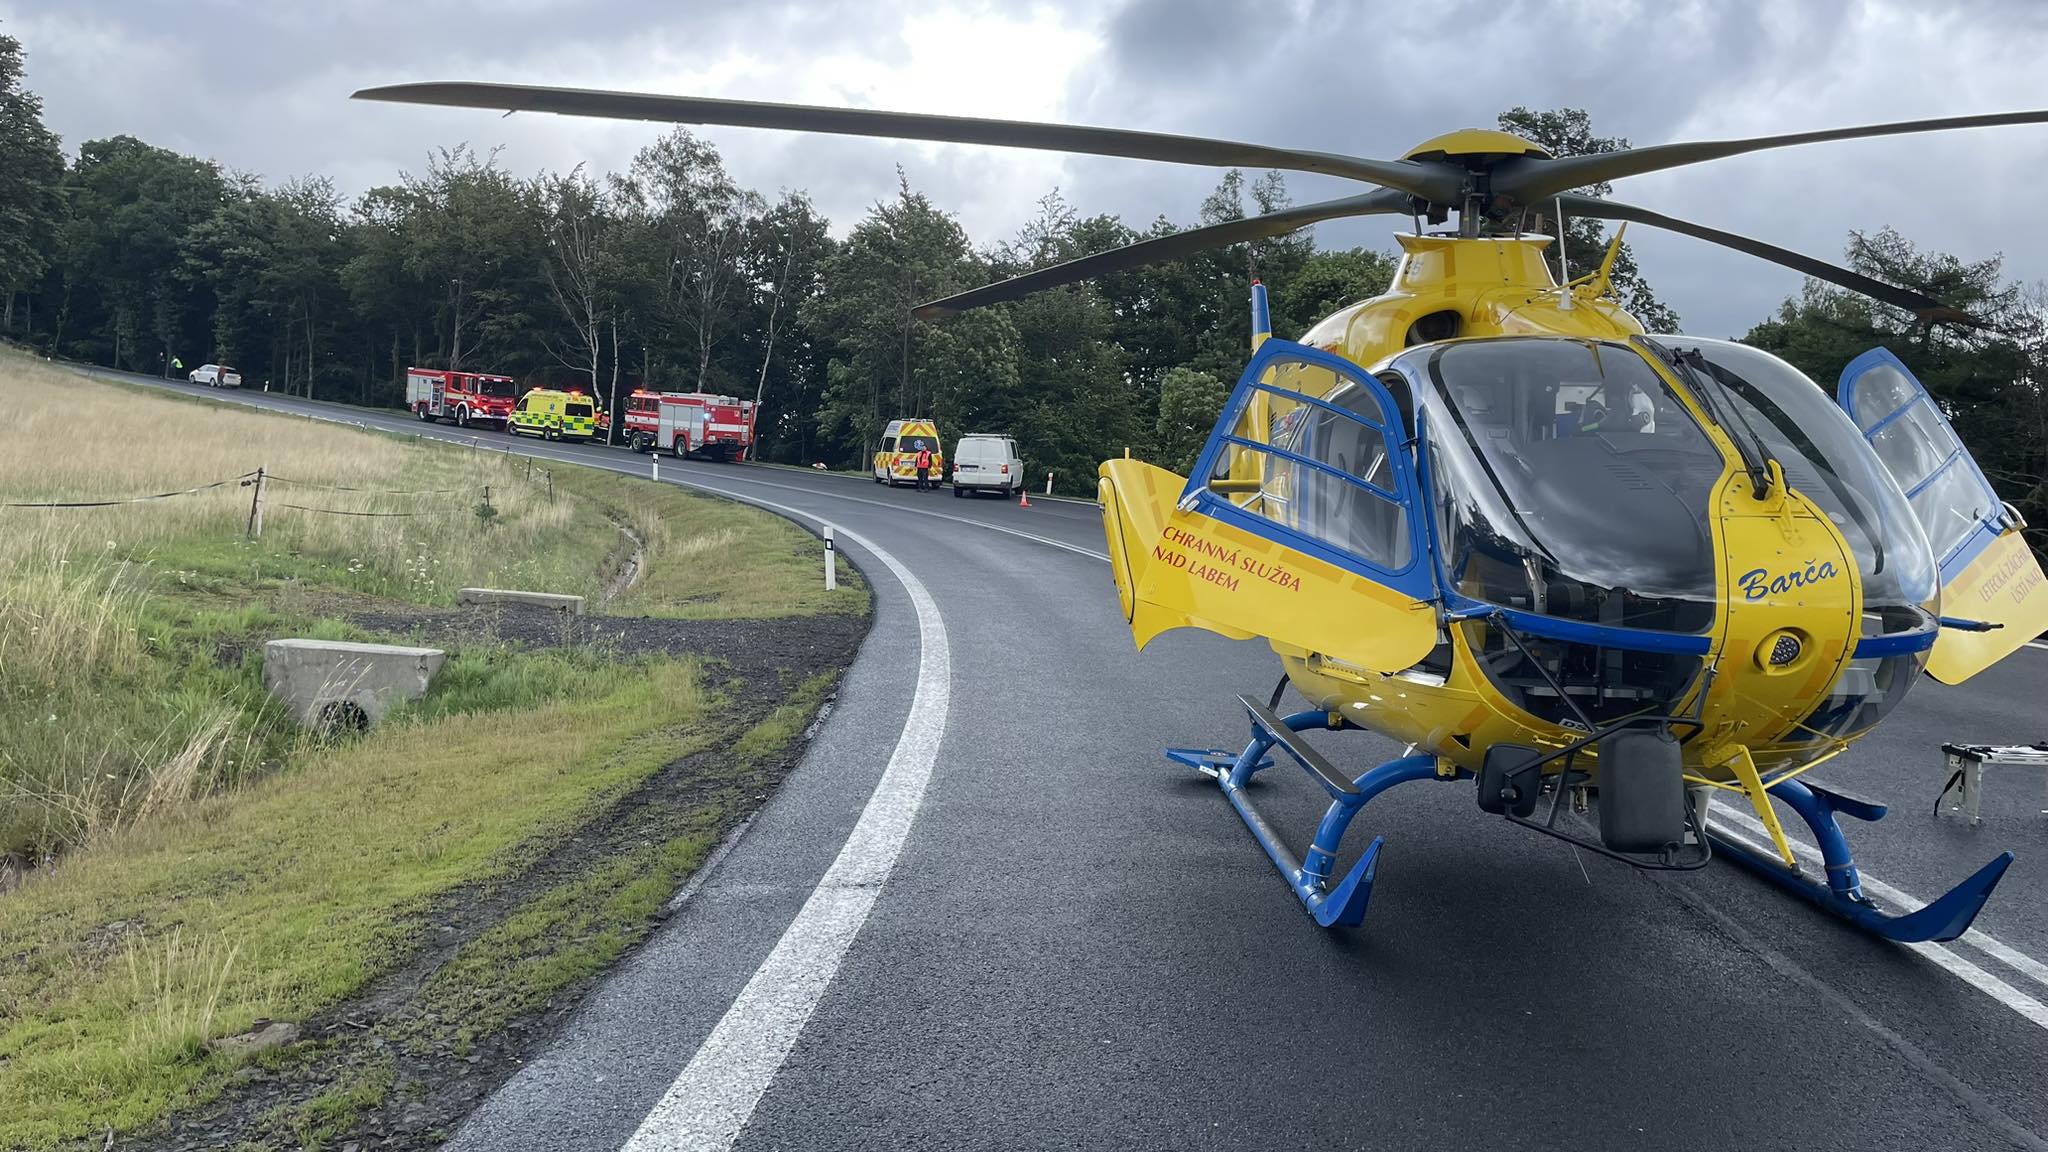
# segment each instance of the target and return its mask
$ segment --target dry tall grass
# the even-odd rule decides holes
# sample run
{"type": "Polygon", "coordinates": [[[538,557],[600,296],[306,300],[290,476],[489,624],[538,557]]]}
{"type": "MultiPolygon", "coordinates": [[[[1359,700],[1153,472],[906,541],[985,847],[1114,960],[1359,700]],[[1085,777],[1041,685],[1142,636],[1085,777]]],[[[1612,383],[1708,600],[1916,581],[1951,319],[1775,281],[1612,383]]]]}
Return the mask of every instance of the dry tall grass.
{"type": "Polygon", "coordinates": [[[565,492],[551,500],[544,478],[498,453],[456,449],[101,383],[20,355],[0,352],[0,398],[11,417],[0,444],[0,503],[110,500],[190,488],[264,469],[278,482],[266,485],[263,537],[245,538],[253,490],[234,482],[194,494],[101,508],[0,508],[0,855],[31,855],[84,840],[234,776],[235,761],[248,759],[253,717],[243,705],[202,693],[165,666],[149,621],[152,599],[184,582],[215,589],[217,603],[232,607],[266,584],[340,588],[419,603],[447,603],[463,585],[486,584],[593,594],[620,539],[608,522],[565,492]],[[478,513],[488,487],[491,512],[478,513]]]}
{"type": "MultiPolygon", "coordinates": [[[[341,560],[341,581],[364,590],[441,603],[468,580],[535,580],[576,592],[593,587],[596,565],[583,549],[562,549],[560,535],[581,528],[575,501],[549,501],[545,484],[528,479],[525,465],[493,452],[456,450],[234,407],[188,402],[94,381],[19,355],[0,355],[0,394],[10,414],[7,451],[0,454],[0,502],[101,500],[184,489],[265,469],[277,479],[266,487],[263,554],[341,560]],[[495,514],[487,530],[475,510],[488,486],[495,514]],[[322,514],[305,508],[388,514],[375,516],[322,514]],[[380,495],[339,488],[371,489],[424,495],[380,495]]],[[[0,569],[33,555],[59,559],[100,547],[139,561],[199,539],[230,545],[242,537],[250,513],[251,489],[233,484],[193,495],[100,509],[58,510],[0,509],[0,569]]],[[[611,530],[599,523],[589,535],[601,539],[611,530]]]]}

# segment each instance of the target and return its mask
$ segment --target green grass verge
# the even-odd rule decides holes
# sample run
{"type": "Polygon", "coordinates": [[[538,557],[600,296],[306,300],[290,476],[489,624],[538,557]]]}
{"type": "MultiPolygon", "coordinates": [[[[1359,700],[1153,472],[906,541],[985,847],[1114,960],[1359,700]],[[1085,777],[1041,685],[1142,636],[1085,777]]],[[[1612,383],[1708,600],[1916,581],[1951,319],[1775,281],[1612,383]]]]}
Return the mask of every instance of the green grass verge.
{"type": "Polygon", "coordinates": [[[313,754],[297,769],[133,830],[67,863],[62,872],[0,899],[0,937],[11,944],[0,982],[0,1146],[41,1148],[110,1125],[125,1132],[215,1091],[233,1060],[206,1047],[209,1039],[242,1031],[259,1018],[298,1019],[349,996],[405,956],[413,918],[439,894],[507,871],[522,844],[562,835],[703,736],[708,712],[692,664],[663,660],[585,682],[597,691],[510,712],[477,712],[389,725],[370,737],[313,754]]]}
{"type": "Polygon", "coordinates": [[[687,810],[663,813],[646,832],[652,838],[534,899],[465,946],[431,978],[416,1004],[429,1018],[459,1022],[454,1040],[461,1045],[498,1030],[506,1021],[540,1008],[559,992],[600,972],[643,935],[655,914],[682,881],[702,863],[733,810],[750,804],[754,769],[786,754],[837,682],[837,671],[812,675],[782,704],[740,736],[728,755],[691,782],[702,798],[687,810]]]}
{"type": "Polygon", "coordinates": [[[555,473],[558,486],[597,506],[642,537],[647,565],[642,578],[608,609],[618,613],[693,619],[766,619],[832,613],[861,613],[867,610],[870,595],[855,569],[840,562],[837,591],[823,590],[823,547],[819,538],[785,520],[728,500],[696,494],[674,485],[654,483],[589,469],[555,473]]]}

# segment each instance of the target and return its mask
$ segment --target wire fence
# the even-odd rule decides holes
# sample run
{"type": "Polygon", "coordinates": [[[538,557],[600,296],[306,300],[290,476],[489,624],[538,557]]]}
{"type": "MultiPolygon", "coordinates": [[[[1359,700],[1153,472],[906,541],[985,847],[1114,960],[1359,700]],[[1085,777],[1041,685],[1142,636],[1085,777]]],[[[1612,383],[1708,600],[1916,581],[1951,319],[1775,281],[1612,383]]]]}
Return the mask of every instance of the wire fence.
{"type": "Polygon", "coordinates": [[[41,509],[89,509],[124,506],[197,494],[233,485],[244,487],[255,485],[259,489],[255,499],[264,507],[287,509],[325,515],[386,518],[406,518],[421,515],[416,511],[375,511],[329,508],[262,499],[261,488],[268,484],[282,484],[309,489],[352,493],[361,495],[409,497],[479,493],[488,504],[492,485],[484,484],[432,489],[392,490],[330,484],[275,475],[260,469],[180,490],[98,500],[56,501],[0,501],[0,508],[41,509]]]}
{"type": "Polygon", "coordinates": [[[194,494],[234,484],[245,486],[253,481],[259,473],[250,472],[244,474],[176,491],[94,501],[69,501],[13,502],[0,503],[0,507],[36,509],[73,509],[111,507],[167,499],[194,494]]]}
{"type": "Polygon", "coordinates": [[[372,489],[307,481],[265,473],[267,482],[321,490],[357,493],[374,495],[409,496],[452,494],[481,491],[489,485],[474,485],[458,487],[418,490],[392,490],[372,489]]]}

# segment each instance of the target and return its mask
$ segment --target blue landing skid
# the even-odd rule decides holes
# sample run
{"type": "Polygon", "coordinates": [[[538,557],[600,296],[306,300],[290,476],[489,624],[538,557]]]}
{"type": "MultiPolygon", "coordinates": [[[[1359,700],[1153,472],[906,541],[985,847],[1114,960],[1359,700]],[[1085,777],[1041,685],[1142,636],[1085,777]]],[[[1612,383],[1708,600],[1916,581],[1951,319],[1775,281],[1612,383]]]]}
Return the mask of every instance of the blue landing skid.
{"type": "Polygon", "coordinates": [[[1233,755],[1225,750],[1167,749],[1166,756],[1214,778],[1255,837],[1319,925],[1324,927],[1357,926],[1366,914],[1383,839],[1376,836],[1356,864],[1333,887],[1330,882],[1338,848],[1351,820],[1377,795],[1401,782],[1440,778],[1433,755],[1413,755],[1386,762],[1353,779],[1343,775],[1294,733],[1333,727],[1331,714],[1320,710],[1298,712],[1283,719],[1249,698],[1239,697],[1249,715],[1254,735],[1244,751],[1233,755]],[[1332,795],[1332,802],[1320,823],[1304,861],[1297,861],[1255,806],[1244,788],[1254,774],[1274,764],[1268,753],[1276,747],[1285,752],[1332,795]]]}
{"type": "Polygon", "coordinates": [[[1759,854],[1751,845],[1709,825],[1708,834],[1717,848],[1756,873],[1879,936],[1901,943],[1944,942],[1963,936],[2014,859],[2012,852],[2002,853],[1937,900],[1913,912],[1897,915],[1882,913],[1863,891],[1851,852],[1835,817],[1839,813],[1872,822],[1886,815],[1886,806],[1837,792],[1816,783],[1790,780],[1770,786],[1768,791],[1794,809],[1806,823],[1822,852],[1826,875],[1826,884],[1784,865],[1775,855],[1759,854]]]}

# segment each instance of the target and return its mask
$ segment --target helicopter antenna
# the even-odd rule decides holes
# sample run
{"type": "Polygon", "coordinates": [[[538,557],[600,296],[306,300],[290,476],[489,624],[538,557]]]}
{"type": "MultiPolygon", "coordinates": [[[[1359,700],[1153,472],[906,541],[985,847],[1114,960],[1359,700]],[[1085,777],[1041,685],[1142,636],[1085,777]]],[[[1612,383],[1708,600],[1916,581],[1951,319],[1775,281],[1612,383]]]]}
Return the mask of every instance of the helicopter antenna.
{"type": "Polygon", "coordinates": [[[1570,277],[1566,239],[1566,219],[1561,199],[1555,201],[1558,238],[1558,250],[1560,263],[1561,281],[1569,282],[1570,277]]]}
{"type": "Polygon", "coordinates": [[[1566,220],[1561,199],[1555,201],[1557,225],[1557,246],[1560,268],[1560,282],[1563,286],[1560,310],[1569,310],[1572,306],[1573,297],[1569,287],[1570,277],[1566,239],[1566,220]]]}

